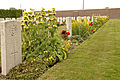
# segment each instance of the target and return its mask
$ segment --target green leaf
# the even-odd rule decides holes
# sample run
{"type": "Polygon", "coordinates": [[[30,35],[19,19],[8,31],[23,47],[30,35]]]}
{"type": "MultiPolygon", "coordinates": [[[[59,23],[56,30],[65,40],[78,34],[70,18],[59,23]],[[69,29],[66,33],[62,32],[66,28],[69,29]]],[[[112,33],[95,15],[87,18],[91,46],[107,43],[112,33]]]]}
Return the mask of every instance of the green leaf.
{"type": "Polygon", "coordinates": [[[63,50],[64,55],[64,59],[68,58],[67,57],[67,53],[64,51],[63,50]]]}
{"type": "Polygon", "coordinates": [[[63,56],[58,54],[56,54],[59,60],[62,61],[63,60],[63,56]]]}

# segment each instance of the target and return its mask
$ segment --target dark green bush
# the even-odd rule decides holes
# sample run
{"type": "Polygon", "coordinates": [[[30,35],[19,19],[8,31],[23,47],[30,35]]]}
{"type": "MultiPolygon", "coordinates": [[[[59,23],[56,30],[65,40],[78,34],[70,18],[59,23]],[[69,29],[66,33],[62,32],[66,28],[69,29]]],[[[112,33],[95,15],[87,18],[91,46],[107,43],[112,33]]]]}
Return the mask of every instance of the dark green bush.
{"type": "Polygon", "coordinates": [[[3,19],[8,18],[18,18],[22,16],[22,10],[20,9],[0,9],[0,18],[5,18],[3,19]]]}

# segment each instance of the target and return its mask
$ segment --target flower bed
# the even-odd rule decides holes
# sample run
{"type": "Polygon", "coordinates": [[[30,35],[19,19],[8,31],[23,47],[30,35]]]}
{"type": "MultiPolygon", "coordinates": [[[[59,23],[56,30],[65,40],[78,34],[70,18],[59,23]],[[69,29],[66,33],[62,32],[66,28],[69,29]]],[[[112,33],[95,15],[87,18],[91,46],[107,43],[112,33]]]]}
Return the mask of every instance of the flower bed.
{"type": "Polygon", "coordinates": [[[53,11],[49,10],[46,12],[44,8],[43,8],[40,12],[34,13],[32,11],[26,12],[24,12],[24,20],[21,20],[22,34],[22,57],[23,63],[13,68],[7,76],[3,76],[7,79],[27,79],[25,80],[35,79],[37,78],[45,72],[48,68],[52,66],[58,62],[62,61],[62,60],[67,58],[68,49],[70,46],[68,42],[62,38],[61,34],[58,33],[58,29],[56,15],[55,8],[54,8],[51,10],[53,11]]]}
{"type": "MultiPolygon", "coordinates": [[[[44,8],[38,13],[32,14],[32,11],[28,12],[23,12],[25,13],[24,20],[22,20],[22,33],[23,31],[22,36],[22,40],[23,56],[23,61],[26,60],[34,62],[34,60],[39,62],[39,60],[40,60],[44,61],[42,62],[48,65],[53,65],[55,63],[64,59],[66,59],[67,55],[67,49],[64,50],[63,47],[64,49],[66,45],[63,43],[65,42],[57,32],[58,29],[57,24],[56,13],[54,7],[51,12],[49,9],[47,12],[48,15],[46,17],[46,12],[43,10],[45,10],[44,8]],[[49,19],[46,18],[48,17],[49,19]]],[[[67,42],[66,43],[67,45],[67,42]]]]}
{"type": "Polygon", "coordinates": [[[98,30],[101,26],[109,20],[109,17],[108,16],[104,17],[100,16],[95,17],[94,15],[93,19],[93,23],[90,19],[89,23],[87,20],[83,19],[77,21],[73,21],[72,24],[72,33],[73,37],[71,38],[73,38],[73,42],[80,42],[88,38],[88,36],[92,34],[98,30]]]}
{"type": "MultiPolygon", "coordinates": [[[[24,79],[28,80],[31,79],[35,79],[41,76],[48,68],[52,66],[58,62],[63,60],[66,59],[69,52],[70,45],[69,41],[70,41],[68,37],[71,33],[66,31],[67,30],[62,30],[61,33],[62,34],[58,33],[58,25],[59,27],[56,17],[56,13],[54,7],[51,12],[49,9],[46,13],[44,7],[41,11],[34,14],[32,11],[26,12],[24,12],[25,16],[24,15],[24,20],[21,20],[22,24],[21,23],[22,29],[22,53],[23,63],[19,65],[12,69],[8,75],[9,76],[4,77],[8,79],[24,79]],[[47,16],[46,14],[47,12],[47,16]],[[48,16],[48,20],[47,18],[48,16]]],[[[73,36],[71,40],[72,42],[70,43],[74,43],[75,41],[75,44],[84,40],[87,39],[90,34],[92,34],[98,30],[105,22],[109,20],[109,17],[105,17],[97,16],[99,17],[94,17],[93,23],[92,21],[88,22],[84,19],[82,19],[78,21],[73,21],[72,26],[72,32],[73,36]]]]}

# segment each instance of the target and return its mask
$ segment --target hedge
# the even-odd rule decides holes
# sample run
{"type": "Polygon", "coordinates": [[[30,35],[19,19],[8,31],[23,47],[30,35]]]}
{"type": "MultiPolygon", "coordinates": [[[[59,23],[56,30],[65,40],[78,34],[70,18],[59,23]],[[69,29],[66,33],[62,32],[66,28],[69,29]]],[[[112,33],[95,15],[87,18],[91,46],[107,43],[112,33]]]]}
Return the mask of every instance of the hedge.
{"type": "Polygon", "coordinates": [[[0,9],[0,18],[5,18],[3,19],[8,18],[18,18],[22,16],[22,11],[23,13],[22,9],[0,9]]]}

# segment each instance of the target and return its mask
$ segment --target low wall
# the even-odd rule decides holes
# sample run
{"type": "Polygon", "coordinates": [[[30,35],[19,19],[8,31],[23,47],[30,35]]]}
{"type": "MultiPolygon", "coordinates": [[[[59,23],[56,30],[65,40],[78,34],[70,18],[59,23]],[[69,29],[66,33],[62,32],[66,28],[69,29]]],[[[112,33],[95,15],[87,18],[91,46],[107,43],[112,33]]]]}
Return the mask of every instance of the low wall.
{"type": "Polygon", "coordinates": [[[120,8],[113,8],[109,9],[95,9],[81,10],[68,10],[60,11],[56,11],[56,16],[59,17],[71,17],[84,16],[92,16],[93,14],[98,15],[100,14],[102,16],[109,16],[111,20],[112,19],[120,19],[120,8]]]}

